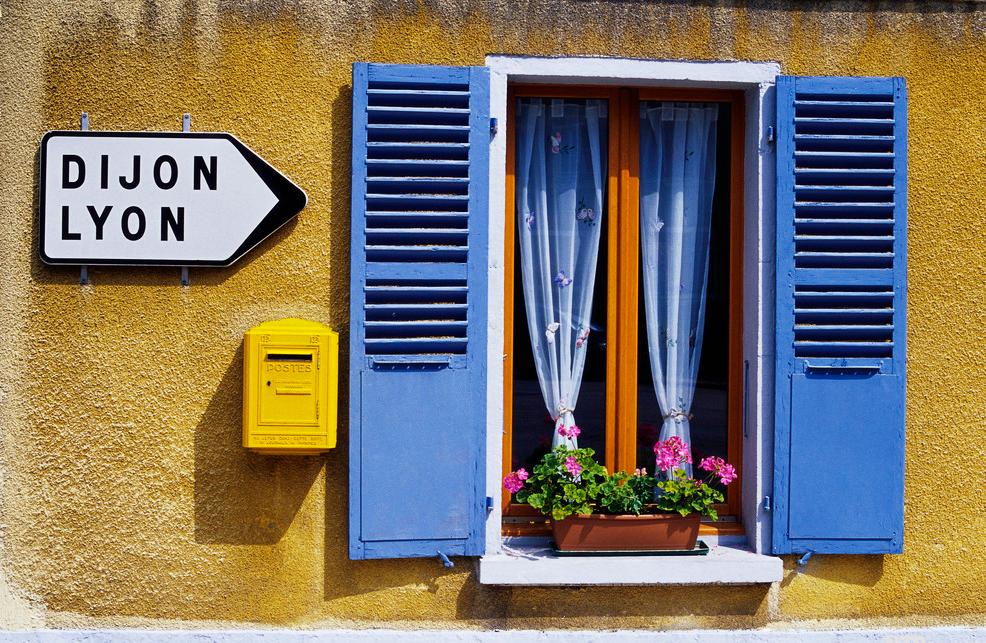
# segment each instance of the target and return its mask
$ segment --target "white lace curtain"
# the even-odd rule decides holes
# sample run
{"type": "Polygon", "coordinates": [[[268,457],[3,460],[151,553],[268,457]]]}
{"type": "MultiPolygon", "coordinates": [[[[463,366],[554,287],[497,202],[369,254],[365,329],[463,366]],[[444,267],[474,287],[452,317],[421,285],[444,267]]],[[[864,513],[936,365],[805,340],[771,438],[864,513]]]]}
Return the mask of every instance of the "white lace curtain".
{"type": "Polygon", "coordinates": [[[643,267],[643,285],[649,355],[656,396],[663,418],[660,440],[676,436],[691,445],[690,418],[701,353],[705,312],[712,202],[716,168],[716,134],[717,106],[697,103],[665,103],[643,103],[640,116],[640,233],[643,267]]]}
{"type": "Polygon", "coordinates": [[[575,437],[558,433],[576,424],[574,415],[585,362],[600,234],[603,221],[607,159],[605,100],[520,99],[517,112],[516,190],[522,285],[535,365],[545,404],[555,423],[552,445],[578,446],[575,437]]]}

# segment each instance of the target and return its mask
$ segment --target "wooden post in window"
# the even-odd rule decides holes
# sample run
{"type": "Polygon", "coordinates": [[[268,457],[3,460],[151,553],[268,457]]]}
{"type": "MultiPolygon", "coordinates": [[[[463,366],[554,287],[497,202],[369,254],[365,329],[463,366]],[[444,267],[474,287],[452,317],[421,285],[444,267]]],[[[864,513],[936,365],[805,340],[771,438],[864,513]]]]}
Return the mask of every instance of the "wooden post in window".
{"type": "Polygon", "coordinates": [[[739,476],[736,483],[727,487],[727,513],[738,517],[741,510],[741,494],[743,438],[742,430],[744,409],[743,354],[743,276],[744,180],[745,108],[743,92],[734,92],[731,97],[730,186],[730,268],[729,299],[729,340],[727,422],[728,427],[727,460],[734,465],[739,476]]]}

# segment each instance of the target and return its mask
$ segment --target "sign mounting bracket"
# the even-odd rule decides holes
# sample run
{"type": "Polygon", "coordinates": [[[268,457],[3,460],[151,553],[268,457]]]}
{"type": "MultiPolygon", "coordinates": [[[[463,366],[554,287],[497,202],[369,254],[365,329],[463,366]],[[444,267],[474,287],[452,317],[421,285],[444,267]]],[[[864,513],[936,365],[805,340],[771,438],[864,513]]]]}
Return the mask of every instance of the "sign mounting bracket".
{"type": "MultiPolygon", "coordinates": [[[[90,283],[88,272],[88,266],[82,265],[80,268],[80,279],[79,277],[80,286],[84,286],[90,283]]],[[[80,131],[89,131],[89,116],[88,112],[82,112],[80,116],[80,131]]]]}
{"type": "MultiPolygon", "coordinates": [[[[180,281],[181,285],[186,287],[190,285],[189,269],[188,266],[182,266],[180,272],[180,281]]],[[[191,118],[190,113],[183,113],[182,118],[182,132],[190,132],[191,124],[191,118]]]]}

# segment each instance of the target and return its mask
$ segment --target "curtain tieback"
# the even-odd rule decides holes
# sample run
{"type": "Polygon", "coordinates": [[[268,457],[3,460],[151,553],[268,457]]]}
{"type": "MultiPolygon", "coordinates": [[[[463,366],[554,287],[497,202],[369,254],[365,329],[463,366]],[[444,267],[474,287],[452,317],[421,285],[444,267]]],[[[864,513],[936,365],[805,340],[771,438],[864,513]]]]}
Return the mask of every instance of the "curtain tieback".
{"type": "Polygon", "coordinates": [[[560,326],[559,322],[553,322],[548,325],[545,331],[546,338],[547,344],[554,344],[555,336],[560,326]]]}
{"type": "Polygon", "coordinates": [[[680,409],[674,408],[667,414],[663,416],[664,420],[672,419],[677,422],[680,422],[684,420],[690,420],[694,417],[691,413],[687,413],[680,409]]]}
{"type": "Polygon", "coordinates": [[[555,418],[556,420],[566,413],[574,414],[575,409],[570,407],[564,402],[559,402],[556,409],[557,414],[555,418]]]}

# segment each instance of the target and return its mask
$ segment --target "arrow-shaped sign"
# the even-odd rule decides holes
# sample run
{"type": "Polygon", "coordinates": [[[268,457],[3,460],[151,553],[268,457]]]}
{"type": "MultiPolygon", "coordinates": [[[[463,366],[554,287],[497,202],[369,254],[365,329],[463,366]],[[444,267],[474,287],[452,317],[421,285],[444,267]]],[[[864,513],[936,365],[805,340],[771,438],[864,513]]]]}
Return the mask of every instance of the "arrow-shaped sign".
{"type": "Polygon", "coordinates": [[[224,266],[232,264],[303,209],[308,199],[303,191],[232,135],[225,133],[112,132],[54,131],[43,136],[40,157],[40,243],[42,260],[50,264],[224,266]]]}

